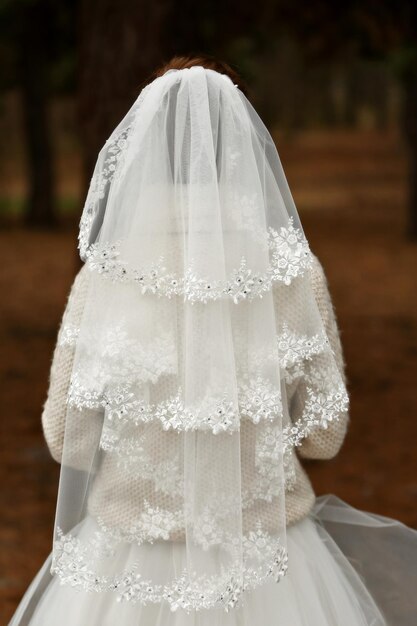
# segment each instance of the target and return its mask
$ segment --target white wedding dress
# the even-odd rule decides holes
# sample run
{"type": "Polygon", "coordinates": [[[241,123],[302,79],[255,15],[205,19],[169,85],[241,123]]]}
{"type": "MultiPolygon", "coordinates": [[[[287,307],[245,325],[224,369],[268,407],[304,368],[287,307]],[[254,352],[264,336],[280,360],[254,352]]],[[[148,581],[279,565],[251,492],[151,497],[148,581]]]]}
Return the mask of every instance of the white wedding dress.
{"type": "MultiPolygon", "coordinates": [[[[61,585],[58,578],[50,575],[51,558],[47,560],[25,595],[10,625],[52,626],[113,626],[117,624],[127,626],[290,626],[413,626],[416,616],[416,576],[417,543],[416,532],[393,520],[358,511],[333,496],[318,498],[313,514],[288,529],[289,572],[278,585],[270,583],[248,593],[241,605],[227,613],[220,609],[189,613],[179,609],[173,613],[167,604],[140,605],[118,602],[116,596],[82,592],[67,585],[61,585]]],[[[115,568],[128,565],[140,556],[150,574],[156,571],[168,580],[173,573],[182,571],[184,563],[184,545],[164,543],[137,548],[132,547],[119,555],[115,561],[115,568]]],[[[87,521],[82,531],[86,534],[94,533],[94,522],[87,521]]]]}

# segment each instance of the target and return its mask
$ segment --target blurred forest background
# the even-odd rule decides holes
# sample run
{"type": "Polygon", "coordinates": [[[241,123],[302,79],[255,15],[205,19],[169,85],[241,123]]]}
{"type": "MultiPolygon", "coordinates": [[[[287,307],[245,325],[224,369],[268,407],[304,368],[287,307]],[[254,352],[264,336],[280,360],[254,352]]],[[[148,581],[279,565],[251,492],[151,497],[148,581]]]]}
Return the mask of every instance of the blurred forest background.
{"type": "Polygon", "coordinates": [[[309,1],[268,0],[261,2],[192,0],[0,0],[0,245],[3,257],[0,270],[1,308],[0,406],[3,412],[1,423],[0,622],[7,621],[25,588],[50,549],[59,468],[51,460],[42,438],[40,419],[54,342],[69,287],[77,269],[76,227],[98,150],[137,96],[144,82],[158,65],[175,54],[210,53],[232,64],[249,84],[252,100],[273,133],[311,245],[326,267],[341,327],[352,399],[350,432],[341,455],[329,463],[311,463],[309,470],[318,493],[334,492],[356,506],[395,517],[417,528],[416,422],[417,326],[417,4],[411,0],[309,1]]]}

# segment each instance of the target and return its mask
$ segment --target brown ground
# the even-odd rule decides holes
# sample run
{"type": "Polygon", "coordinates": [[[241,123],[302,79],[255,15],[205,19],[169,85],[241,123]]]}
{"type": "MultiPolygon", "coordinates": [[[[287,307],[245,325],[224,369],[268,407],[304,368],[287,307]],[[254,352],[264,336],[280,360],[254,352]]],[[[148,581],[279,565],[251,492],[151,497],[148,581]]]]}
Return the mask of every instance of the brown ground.
{"type": "MultiPolygon", "coordinates": [[[[389,135],[334,133],[330,135],[305,135],[292,142],[281,140],[279,147],[312,247],[325,265],[338,313],[346,355],[352,401],[350,431],[341,454],[331,462],[310,464],[310,472],[318,493],[333,492],[358,507],[398,518],[412,526],[417,526],[417,483],[415,449],[417,434],[417,403],[415,390],[417,378],[417,246],[407,243],[404,236],[404,159],[397,137],[389,135]]],[[[22,593],[49,551],[59,468],[50,458],[41,435],[40,414],[46,390],[49,365],[57,328],[75,266],[75,237],[73,233],[39,233],[14,230],[0,233],[2,260],[0,287],[2,298],[0,338],[2,344],[0,403],[3,413],[1,421],[2,436],[0,521],[1,563],[0,571],[1,623],[6,623],[22,593]]]]}

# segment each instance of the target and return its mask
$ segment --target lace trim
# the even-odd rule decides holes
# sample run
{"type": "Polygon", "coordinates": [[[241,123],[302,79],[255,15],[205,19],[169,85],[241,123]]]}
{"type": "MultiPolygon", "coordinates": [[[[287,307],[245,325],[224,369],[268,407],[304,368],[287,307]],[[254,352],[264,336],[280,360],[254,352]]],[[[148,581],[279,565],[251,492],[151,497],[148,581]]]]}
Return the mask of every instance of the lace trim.
{"type": "Polygon", "coordinates": [[[136,283],[143,294],[149,293],[168,297],[183,296],[186,301],[206,303],[220,298],[229,297],[236,303],[242,300],[260,297],[272,288],[273,283],[277,281],[289,285],[295,277],[303,274],[312,264],[312,256],[306,239],[301,230],[294,228],[291,217],[288,227],[281,227],[279,232],[269,228],[268,243],[271,253],[270,266],[264,274],[259,274],[248,268],[246,260],[242,257],[239,267],[233,271],[229,279],[225,281],[213,281],[197,275],[191,266],[185,270],[183,278],[169,272],[164,265],[163,258],[148,267],[141,269],[133,269],[120,259],[119,243],[109,244],[93,244],[86,252],[87,264],[90,270],[114,281],[118,281],[136,283]]]}
{"type": "Polygon", "coordinates": [[[260,378],[252,379],[241,384],[239,392],[239,413],[235,409],[233,401],[226,394],[221,398],[207,397],[196,410],[190,410],[185,406],[181,388],[172,398],[157,404],[151,404],[137,399],[131,384],[119,385],[103,393],[86,388],[80,381],[78,376],[74,373],[66,402],[79,410],[105,408],[107,418],[138,424],[159,420],[165,430],[173,429],[179,431],[198,430],[211,430],[214,434],[227,431],[232,432],[240,429],[240,414],[257,423],[262,419],[271,420],[282,413],[282,407],[280,391],[267,381],[260,378]]]}
{"type": "Polygon", "coordinates": [[[287,384],[291,384],[294,380],[305,376],[307,367],[311,364],[313,357],[326,353],[333,356],[333,352],[328,337],[324,331],[311,335],[299,334],[291,330],[288,324],[284,323],[281,328],[281,332],[277,334],[275,343],[271,349],[257,351],[251,359],[252,367],[262,368],[267,361],[276,362],[278,363],[284,379],[287,384]]]}
{"type": "MultiPolygon", "coordinates": [[[[330,390],[322,391],[308,386],[305,391],[307,398],[302,415],[297,421],[283,428],[281,438],[281,426],[274,422],[264,424],[257,434],[255,453],[256,483],[242,492],[242,508],[249,508],[258,500],[270,501],[281,494],[281,478],[282,472],[280,460],[283,452],[285,488],[289,492],[294,486],[296,477],[293,459],[294,449],[302,444],[303,440],[317,429],[326,429],[330,422],[338,421],[348,410],[349,401],[345,386],[341,383],[330,390]]],[[[141,477],[153,481],[157,490],[172,496],[181,495],[182,479],[179,467],[174,458],[158,465],[147,460],[146,446],[142,446],[140,437],[122,437],[111,426],[104,427],[99,445],[104,451],[118,455],[118,466],[141,477]]]]}
{"type": "MultiPolygon", "coordinates": [[[[145,580],[137,570],[137,565],[117,575],[109,576],[98,574],[91,566],[91,561],[100,555],[100,543],[104,544],[104,550],[108,554],[112,551],[111,540],[104,532],[101,538],[99,530],[94,541],[83,544],[81,540],[72,534],[64,534],[60,528],[57,529],[58,538],[54,543],[53,555],[51,571],[59,576],[61,583],[90,592],[116,592],[119,601],[145,604],[167,602],[173,611],[180,608],[188,611],[215,608],[222,608],[227,611],[235,607],[244,592],[257,587],[271,580],[280,581],[286,573],[288,565],[288,555],[279,538],[272,537],[258,526],[256,530],[249,532],[242,541],[244,568],[237,566],[217,576],[198,576],[185,570],[178,578],[166,585],[154,584],[152,580],[145,580]],[[258,565],[248,565],[249,560],[258,565]]],[[[154,508],[153,513],[154,519],[150,521],[150,528],[155,537],[163,538],[166,529],[162,528],[159,520],[160,512],[154,508]]]]}
{"type": "MultiPolygon", "coordinates": [[[[294,486],[296,477],[292,457],[294,448],[301,445],[303,440],[317,429],[327,429],[329,422],[338,421],[348,409],[348,396],[342,384],[335,393],[316,392],[309,387],[306,391],[308,398],[302,417],[294,423],[284,428],[281,444],[280,429],[273,423],[264,425],[257,435],[255,453],[256,483],[242,492],[242,505],[244,509],[251,507],[258,500],[270,501],[281,494],[281,445],[283,449],[285,488],[289,492],[294,486]]],[[[174,458],[160,464],[148,461],[145,448],[137,437],[121,438],[110,427],[103,430],[99,446],[106,452],[116,454],[118,458],[118,466],[139,476],[143,479],[153,480],[156,489],[170,496],[181,495],[183,482],[179,466],[174,458]]],[[[214,518],[211,512],[207,517],[205,528],[209,528],[209,521],[214,518]]],[[[212,536],[216,536],[215,532],[211,530],[212,536]]]]}
{"type": "Polygon", "coordinates": [[[289,453],[294,448],[301,445],[303,440],[311,434],[315,429],[319,428],[324,430],[328,428],[329,423],[336,421],[344,414],[348,411],[349,403],[349,397],[343,384],[340,384],[335,392],[318,392],[311,388],[306,388],[307,400],[302,415],[297,421],[286,427],[283,431],[283,443],[284,453],[289,453]]]}
{"type": "Polygon", "coordinates": [[[327,336],[324,331],[311,336],[304,335],[300,335],[290,330],[289,326],[285,323],[282,328],[282,332],[277,336],[277,344],[280,367],[287,369],[297,363],[305,361],[311,361],[313,356],[323,353],[327,350],[331,351],[330,343],[327,336]]]}
{"type": "Polygon", "coordinates": [[[275,424],[266,424],[259,433],[256,442],[255,463],[259,478],[254,494],[259,499],[270,499],[275,496],[279,495],[279,482],[280,468],[277,462],[280,458],[282,449],[286,492],[293,488],[296,479],[293,458],[294,449],[302,444],[303,440],[316,430],[328,428],[329,423],[337,421],[348,411],[349,399],[344,385],[341,383],[330,390],[320,391],[311,387],[306,388],[307,399],[301,417],[296,421],[285,426],[282,431],[282,440],[275,424]]]}
{"type": "MultiPolygon", "coordinates": [[[[330,421],[337,421],[348,409],[349,399],[340,377],[332,367],[314,366],[312,358],[325,352],[331,354],[330,344],[324,332],[309,336],[296,334],[285,323],[277,336],[275,348],[258,360],[265,363],[265,358],[277,360],[284,371],[286,383],[290,383],[296,378],[302,378],[306,399],[301,417],[295,422],[284,427],[282,432],[283,438],[285,487],[287,491],[293,487],[295,480],[293,451],[316,428],[326,429],[330,421]]],[[[211,429],[213,433],[239,430],[239,418],[226,397],[218,399],[217,404],[213,398],[198,412],[185,411],[181,389],[172,397],[160,404],[154,405],[138,400],[131,385],[119,385],[103,393],[86,388],[74,374],[68,400],[69,404],[78,408],[105,409],[108,422],[140,424],[158,419],[165,430],[211,429]]],[[[109,427],[103,431],[100,444],[103,450],[117,454],[119,458],[118,462],[128,470],[137,472],[143,478],[152,479],[159,490],[172,494],[178,486],[178,481],[166,480],[168,475],[174,476],[178,474],[174,462],[162,464],[157,469],[152,462],[147,465],[145,452],[140,446],[137,437],[121,438],[109,427]]],[[[276,464],[280,451],[277,445],[281,443],[280,434],[272,425],[260,431],[256,445],[257,484],[242,494],[244,507],[249,507],[258,499],[269,500],[280,493],[280,482],[277,477],[275,487],[271,478],[276,472],[276,464]]],[[[239,412],[256,423],[263,420],[272,421],[277,414],[283,415],[279,392],[260,378],[252,379],[246,378],[239,391],[239,412]]],[[[63,326],[60,336],[60,345],[67,346],[76,344],[79,330],[72,325],[63,326]]],[[[110,351],[113,355],[117,351],[113,342],[110,351]]],[[[126,357],[126,349],[121,350],[126,357]]]]}
{"type": "Polygon", "coordinates": [[[107,141],[104,148],[107,148],[107,154],[100,171],[94,173],[91,181],[90,186],[80,223],[80,229],[78,238],[80,254],[83,259],[87,256],[89,245],[89,237],[94,220],[98,214],[100,200],[104,199],[112,182],[119,174],[125,157],[132,133],[138,120],[137,112],[142,104],[145,96],[148,90],[148,86],[142,90],[137,101],[136,105],[132,110],[132,123],[118,133],[113,134],[107,141]]]}

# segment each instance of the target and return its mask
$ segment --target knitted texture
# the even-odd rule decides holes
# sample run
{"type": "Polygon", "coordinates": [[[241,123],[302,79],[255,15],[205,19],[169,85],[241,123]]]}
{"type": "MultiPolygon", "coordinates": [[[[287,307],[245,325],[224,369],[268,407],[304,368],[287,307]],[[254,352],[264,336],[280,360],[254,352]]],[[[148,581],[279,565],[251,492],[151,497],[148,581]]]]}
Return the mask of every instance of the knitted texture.
{"type": "Polygon", "coordinates": [[[87,294],[89,273],[87,267],[83,266],[77,275],[71,288],[70,292],[58,335],[58,340],[54,351],[50,373],[48,395],[42,412],[42,424],[44,433],[51,455],[57,462],[61,461],[64,443],[65,419],[67,408],[66,402],[71,378],[75,348],[71,346],[62,347],[59,343],[59,339],[62,329],[68,325],[79,326],[81,319],[87,294]]]}
{"type": "MultiPolygon", "coordinates": [[[[126,476],[111,455],[105,455],[90,494],[88,506],[92,514],[105,508],[109,517],[106,522],[129,528],[141,513],[141,506],[145,499],[152,505],[155,493],[151,481],[133,476],[126,476]]],[[[295,475],[295,484],[286,495],[286,516],[288,525],[297,522],[309,513],[315,501],[315,495],[309,479],[300,462],[299,457],[310,459],[330,459],[339,451],[346,433],[348,416],[344,415],[339,421],[330,423],[326,430],[317,430],[305,439],[294,455],[295,475]]],[[[74,347],[70,345],[63,346],[58,342],[53,355],[48,394],[42,416],[44,434],[53,458],[60,463],[63,452],[67,406],[66,402],[74,360],[74,347]]],[[[314,294],[338,367],[343,375],[344,366],[341,345],[336,320],[323,269],[318,260],[314,258],[311,276],[314,294]]],[[[102,414],[98,411],[93,411],[87,420],[84,414],[79,422],[72,425],[76,432],[71,432],[72,449],[65,448],[66,462],[76,469],[84,469],[88,449],[99,439],[102,425],[102,414]]],[[[79,327],[89,286],[89,270],[84,266],[77,275],[71,290],[62,322],[59,337],[64,327],[79,327]]],[[[153,444],[149,450],[149,458],[159,463],[166,458],[172,458],[172,452],[175,448],[177,432],[162,432],[159,425],[155,423],[153,444]]],[[[295,421],[299,416],[305,399],[303,390],[296,387],[288,393],[291,419],[295,421]]],[[[241,429],[242,446],[250,438],[253,425],[243,423],[241,429]]],[[[172,498],[167,495],[167,509],[173,506],[172,498]]],[[[294,317],[301,313],[294,310],[294,317]]]]}

